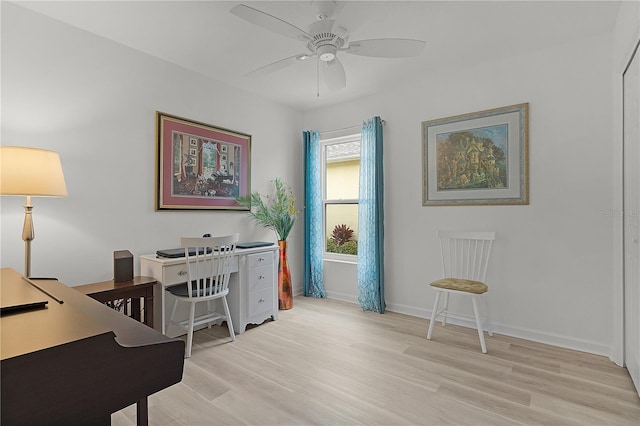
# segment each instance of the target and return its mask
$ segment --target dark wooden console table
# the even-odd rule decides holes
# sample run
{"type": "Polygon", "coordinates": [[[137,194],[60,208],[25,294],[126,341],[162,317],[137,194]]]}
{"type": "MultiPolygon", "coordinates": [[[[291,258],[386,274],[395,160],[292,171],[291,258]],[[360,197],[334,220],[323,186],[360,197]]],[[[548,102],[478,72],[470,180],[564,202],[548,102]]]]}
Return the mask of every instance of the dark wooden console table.
{"type": "Polygon", "coordinates": [[[130,281],[116,283],[112,280],[72,287],[76,290],[100,302],[105,303],[121,300],[131,300],[131,317],[153,328],[153,287],[157,282],[153,277],[137,276],[130,281]],[[142,321],[140,300],[144,298],[144,320],[142,321]]]}

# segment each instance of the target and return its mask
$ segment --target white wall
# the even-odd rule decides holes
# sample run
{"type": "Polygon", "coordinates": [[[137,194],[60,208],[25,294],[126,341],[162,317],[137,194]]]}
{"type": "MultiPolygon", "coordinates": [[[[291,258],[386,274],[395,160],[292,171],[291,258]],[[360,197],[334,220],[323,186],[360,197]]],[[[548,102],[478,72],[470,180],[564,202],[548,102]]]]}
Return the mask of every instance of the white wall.
{"type": "MultiPolygon", "coordinates": [[[[490,285],[489,301],[497,331],[503,333],[604,354],[610,353],[612,321],[612,219],[606,212],[612,209],[611,90],[611,41],[609,36],[599,36],[528,54],[514,55],[511,59],[428,75],[421,84],[387,89],[378,95],[330,108],[306,112],[305,129],[328,130],[350,126],[378,114],[385,120],[385,221],[386,281],[385,292],[388,309],[424,317],[430,314],[435,295],[426,284],[440,276],[439,251],[436,238],[436,229],[496,230],[498,238],[488,278],[490,285]],[[530,103],[530,206],[422,207],[421,202],[421,121],[429,120],[515,104],[530,103]]],[[[348,265],[325,262],[328,295],[356,301],[357,293],[354,273],[345,271],[348,265]]],[[[471,315],[471,306],[451,302],[455,310],[471,315]]]]}
{"type": "MultiPolygon", "coordinates": [[[[39,147],[59,151],[70,197],[59,199],[33,198],[36,236],[32,246],[32,276],[54,276],[71,285],[107,280],[113,277],[113,250],[127,249],[134,253],[136,272],[139,268],[137,256],[154,252],[158,249],[179,246],[179,236],[199,236],[206,232],[218,235],[239,231],[243,240],[277,240],[273,232],[256,227],[242,211],[154,212],[155,152],[155,111],[170,113],[252,135],[252,190],[270,191],[269,181],[278,175],[291,184],[298,199],[302,199],[302,173],[299,162],[290,160],[301,158],[301,113],[255,97],[184,69],[6,2],[2,2],[2,144],[39,147]]],[[[21,238],[24,198],[2,197],[1,266],[23,271],[24,244],[21,238]]],[[[298,220],[290,239],[290,265],[296,286],[301,285],[302,220],[298,220]]]]}

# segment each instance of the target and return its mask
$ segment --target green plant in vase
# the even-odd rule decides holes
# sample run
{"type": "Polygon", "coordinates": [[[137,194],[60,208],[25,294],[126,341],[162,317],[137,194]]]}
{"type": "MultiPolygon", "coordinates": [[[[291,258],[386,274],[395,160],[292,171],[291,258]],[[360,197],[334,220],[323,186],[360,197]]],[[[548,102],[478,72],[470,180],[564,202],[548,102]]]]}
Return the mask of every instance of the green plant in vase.
{"type": "Polygon", "coordinates": [[[249,216],[260,225],[266,228],[271,229],[277,234],[279,250],[278,284],[279,310],[291,309],[293,301],[291,277],[287,261],[287,239],[299,212],[295,207],[295,198],[290,187],[279,178],[274,179],[274,193],[263,195],[253,191],[248,197],[239,197],[235,200],[240,204],[250,208],[249,216]]]}

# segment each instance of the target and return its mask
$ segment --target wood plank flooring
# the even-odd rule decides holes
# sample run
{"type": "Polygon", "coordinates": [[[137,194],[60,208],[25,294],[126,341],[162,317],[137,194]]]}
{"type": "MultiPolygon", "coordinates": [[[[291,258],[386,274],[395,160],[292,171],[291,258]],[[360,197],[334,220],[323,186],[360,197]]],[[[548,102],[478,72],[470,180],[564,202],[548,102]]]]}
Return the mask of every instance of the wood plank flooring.
{"type": "MultiPolygon", "coordinates": [[[[280,319],[251,328],[230,344],[226,326],[195,332],[192,357],[186,360],[182,382],[151,396],[149,400],[149,418],[152,425],[584,425],[640,425],[640,401],[627,372],[606,358],[500,335],[486,337],[488,353],[482,355],[476,330],[437,323],[432,341],[426,341],[428,320],[390,312],[379,314],[361,311],[357,305],[333,300],[296,297],[293,310],[279,312],[280,319]]],[[[135,405],[112,415],[112,425],[135,425],[135,405]]]]}

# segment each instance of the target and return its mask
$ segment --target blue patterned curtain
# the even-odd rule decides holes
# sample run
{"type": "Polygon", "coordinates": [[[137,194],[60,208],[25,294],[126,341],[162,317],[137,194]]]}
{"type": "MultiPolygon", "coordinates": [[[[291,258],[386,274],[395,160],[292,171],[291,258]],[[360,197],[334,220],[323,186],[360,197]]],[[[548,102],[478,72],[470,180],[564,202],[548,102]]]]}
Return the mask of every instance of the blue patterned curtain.
{"type": "Polygon", "coordinates": [[[304,276],[304,295],[319,298],[326,297],[323,281],[323,246],[322,211],[320,141],[320,135],[318,131],[304,131],[303,136],[305,163],[305,209],[304,213],[305,237],[304,276]]]}
{"type": "Polygon", "coordinates": [[[358,263],[357,268],[358,290],[358,299],[362,310],[367,310],[384,313],[385,309],[384,290],[384,197],[383,162],[383,146],[382,123],[380,117],[377,116],[363,124],[361,141],[359,195],[358,232],[358,263]]]}

